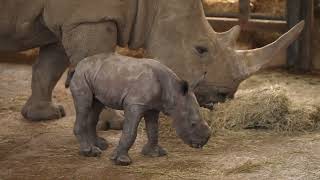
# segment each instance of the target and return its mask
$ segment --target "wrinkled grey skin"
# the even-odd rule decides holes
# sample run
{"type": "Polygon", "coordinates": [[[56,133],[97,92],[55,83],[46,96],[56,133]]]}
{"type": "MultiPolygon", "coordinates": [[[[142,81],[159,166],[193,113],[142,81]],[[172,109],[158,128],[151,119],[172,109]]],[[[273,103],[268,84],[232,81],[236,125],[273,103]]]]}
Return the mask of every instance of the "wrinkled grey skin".
{"type": "Polygon", "coordinates": [[[158,124],[159,112],[169,115],[173,118],[173,124],[179,137],[187,144],[195,148],[199,148],[205,145],[210,137],[211,133],[209,126],[201,117],[199,111],[199,105],[193,92],[189,87],[187,82],[180,79],[168,68],[156,61],[147,59],[137,59],[125,56],[105,54],[99,54],[85,59],[78,64],[70,86],[74,101],[76,112],[76,119],[74,132],[80,144],[80,153],[86,156],[97,156],[108,147],[106,140],[96,135],[96,127],[99,115],[103,108],[106,107],[118,110],[124,110],[125,120],[122,135],[120,139],[119,144],[111,158],[117,165],[128,165],[132,162],[128,155],[128,151],[134,142],[137,135],[137,129],[142,116],[145,121],[148,140],[147,144],[143,147],[142,154],[150,156],[162,156],[167,153],[162,147],[158,145],[158,124]]]}
{"type": "Polygon", "coordinates": [[[145,48],[149,57],[156,59],[166,65],[181,77],[189,82],[193,82],[198,77],[207,72],[206,78],[195,93],[199,100],[200,106],[221,101],[228,97],[232,97],[241,81],[260,69],[278,53],[288,47],[291,42],[297,38],[303,27],[303,22],[283,36],[278,40],[264,48],[245,51],[233,50],[234,44],[240,31],[238,26],[225,33],[215,33],[206,20],[200,0],[75,0],[1,0],[0,5],[0,51],[10,51],[15,52],[40,46],[40,57],[33,67],[32,84],[32,94],[23,108],[22,113],[25,118],[33,120],[54,119],[64,116],[63,108],[53,104],[51,98],[52,90],[71,61],[71,71],[78,62],[85,57],[100,53],[107,53],[114,52],[116,45],[123,46],[127,45],[131,48],[145,48]]]}

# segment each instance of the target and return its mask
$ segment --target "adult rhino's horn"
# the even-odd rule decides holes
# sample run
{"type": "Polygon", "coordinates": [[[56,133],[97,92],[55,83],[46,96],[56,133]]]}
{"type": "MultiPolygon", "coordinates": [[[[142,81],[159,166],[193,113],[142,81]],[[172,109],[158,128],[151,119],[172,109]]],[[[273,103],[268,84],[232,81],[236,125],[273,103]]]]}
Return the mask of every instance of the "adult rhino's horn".
{"type": "Polygon", "coordinates": [[[217,37],[219,38],[220,42],[222,42],[226,44],[228,46],[232,47],[232,48],[234,47],[239,36],[241,31],[241,29],[239,25],[237,25],[235,26],[229,30],[225,32],[219,33],[217,33],[217,37]]]}
{"type": "Polygon", "coordinates": [[[261,68],[272,60],[274,56],[275,55],[284,50],[288,48],[290,44],[291,44],[297,39],[299,35],[302,31],[304,27],[305,22],[301,21],[286,33],[284,34],[274,42],[264,47],[251,50],[236,50],[236,54],[237,54],[239,60],[244,62],[244,65],[243,76],[248,76],[256,72],[261,69],[261,68]]]}

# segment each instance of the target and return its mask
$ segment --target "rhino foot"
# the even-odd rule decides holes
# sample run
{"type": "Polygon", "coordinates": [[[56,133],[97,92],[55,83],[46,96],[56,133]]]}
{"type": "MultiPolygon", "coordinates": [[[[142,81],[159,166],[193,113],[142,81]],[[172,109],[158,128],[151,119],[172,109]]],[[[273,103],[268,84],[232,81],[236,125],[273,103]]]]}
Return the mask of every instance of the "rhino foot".
{"type": "Polygon", "coordinates": [[[110,159],[114,162],[115,165],[127,166],[131,164],[132,162],[132,161],[128,154],[122,154],[115,152],[114,152],[110,159]]]}
{"type": "Polygon", "coordinates": [[[21,113],[25,119],[36,121],[44,120],[48,120],[59,119],[65,116],[66,115],[64,109],[61,105],[55,105],[50,102],[44,102],[32,103],[31,104],[30,99],[25,105],[22,110],[21,113]]]}
{"type": "Polygon", "coordinates": [[[101,155],[102,151],[99,147],[93,146],[87,146],[89,147],[80,148],[80,154],[87,157],[97,157],[101,155]]]}
{"type": "Polygon", "coordinates": [[[94,144],[102,150],[106,150],[108,147],[108,143],[105,139],[101,137],[97,137],[96,144],[94,144]]]}
{"type": "Polygon", "coordinates": [[[148,144],[146,144],[143,148],[141,152],[143,155],[153,157],[159,157],[167,155],[167,151],[165,149],[158,145],[154,146],[152,146],[148,144]]]}

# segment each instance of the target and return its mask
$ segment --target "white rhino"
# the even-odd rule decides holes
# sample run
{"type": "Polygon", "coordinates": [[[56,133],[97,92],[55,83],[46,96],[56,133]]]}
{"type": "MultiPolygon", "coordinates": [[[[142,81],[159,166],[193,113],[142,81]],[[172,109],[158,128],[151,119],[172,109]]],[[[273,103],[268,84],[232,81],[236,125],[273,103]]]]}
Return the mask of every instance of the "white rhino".
{"type": "Polygon", "coordinates": [[[210,26],[205,17],[201,0],[56,0],[1,0],[0,5],[0,51],[8,51],[13,52],[40,47],[40,53],[38,61],[33,65],[32,94],[23,108],[22,113],[25,118],[33,120],[52,119],[60,118],[65,114],[62,106],[53,105],[51,98],[53,89],[63,73],[70,64],[72,68],[82,59],[93,54],[114,52],[116,45],[123,46],[127,45],[131,48],[145,48],[148,56],[156,59],[170,68],[180,77],[188,81],[192,82],[207,72],[206,78],[195,93],[201,106],[223,100],[233,95],[241,81],[260,69],[265,64],[271,60],[278,53],[284,50],[296,39],[303,28],[303,21],[281,37],[275,42],[263,48],[241,51],[233,49],[233,45],[239,33],[238,26],[225,33],[216,33],[210,26]]]}
{"type": "Polygon", "coordinates": [[[127,153],[135,141],[139,124],[143,116],[145,121],[148,140],[147,144],[143,147],[142,154],[149,156],[163,156],[167,154],[165,150],[158,144],[159,114],[161,112],[173,118],[173,126],[176,130],[177,134],[185,143],[194,148],[201,148],[207,143],[211,135],[211,130],[206,121],[201,118],[199,105],[194,94],[193,90],[203,79],[203,77],[190,86],[186,81],[182,80],[172,71],[167,67],[158,62],[151,59],[138,59],[109,53],[107,54],[101,54],[89,57],[79,63],[72,79],[70,89],[73,96],[76,113],[76,118],[74,132],[80,145],[80,153],[85,156],[99,156],[102,150],[106,150],[108,143],[104,138],[98,136],[96,132],[96,127],[99,116],[103,108],[107,107],[113,109],[124,110],[125,118],[122,134],[118,145],[111,158],[117,165],[127,165],[131,164],[131,159],[127,153]]]}

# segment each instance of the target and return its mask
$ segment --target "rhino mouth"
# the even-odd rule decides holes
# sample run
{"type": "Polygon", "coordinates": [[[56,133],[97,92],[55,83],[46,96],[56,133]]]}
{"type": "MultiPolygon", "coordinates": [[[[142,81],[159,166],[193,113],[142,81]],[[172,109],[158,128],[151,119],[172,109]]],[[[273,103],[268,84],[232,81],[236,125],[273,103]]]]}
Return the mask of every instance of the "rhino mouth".
{"type": "Polygon", "coordinates": [[[191,143],[193,144],[190,144],[190,147],[198,149],[202,149],[203,147],[203,145],[195,143],[191,143]]]}
{"type": "Polygon", "coordinates": [[[199,97],[199,98],[197,97],[199,103],[201,107],[206,108],[212,110],[214,109],[214,105],[218,103],[222,103],[226,101],[227,99],[231,99],[234,98],[227,93],[216,93],[212,96],[207,97],[205,96],[199,97]]]}
{"type": "Polygon", "coordinates": [[[212,110],[214,109],[214,105],[218,102],[211,102],[209,103],[208,103],[200,105],[202,107],[207,109],[212,110]]]}
{"type": "Polygon", "coordinates": [[[208,137],[202,140],[200,140],[190,141],[189,146],[196,149],[202,149],[207,143],[210,137],[209,135],[208,137]]]}
{"type": "Polygon", "coordinates": [[[235,91],[229,88],[213,88],[213,85],[209,86],[207,84],[207,86],[199,88],[198,89],[195,93],[197,99],[201,107],[203,107],[211,110],[213,109],[215,104],[224,102],[228,99],[232,99],[235,91]]]}

